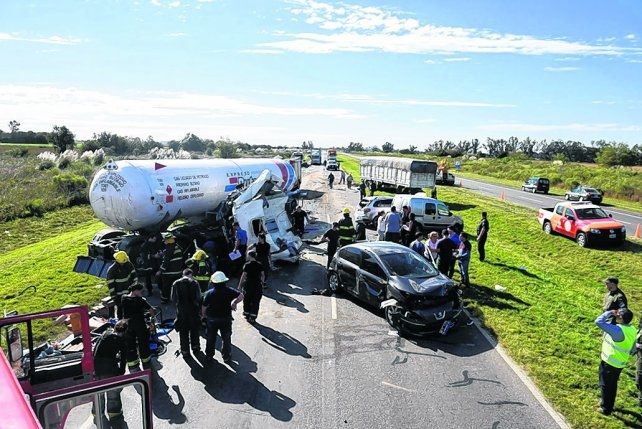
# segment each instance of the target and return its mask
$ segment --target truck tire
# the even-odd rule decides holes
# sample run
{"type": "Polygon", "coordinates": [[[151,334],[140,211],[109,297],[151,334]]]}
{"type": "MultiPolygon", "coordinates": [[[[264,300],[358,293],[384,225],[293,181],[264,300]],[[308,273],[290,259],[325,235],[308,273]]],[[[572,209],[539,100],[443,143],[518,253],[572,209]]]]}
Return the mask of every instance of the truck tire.
{"type": "Polygon", "coordinates": [[[553,235],[553,231],[551,223],[549,221],[545,221],[543,224],[542,228],[545,233],[549,235],[553,235]]]}
{"type": "Polygon", "coordinates": [[[581,232],[577,234],[576,239],[577,244],[581,247],[588,247],[588,241],[587,236],[585,233],[581,232]]]}

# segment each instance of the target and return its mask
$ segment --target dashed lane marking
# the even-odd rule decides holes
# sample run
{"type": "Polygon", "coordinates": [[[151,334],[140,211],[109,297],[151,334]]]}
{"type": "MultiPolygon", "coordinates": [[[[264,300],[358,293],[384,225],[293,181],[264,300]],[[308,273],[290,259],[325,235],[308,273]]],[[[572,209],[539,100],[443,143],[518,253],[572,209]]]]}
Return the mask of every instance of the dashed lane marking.
{"type": "Polygon", "coordinates": [[[335,320],[337,319],[337,301],[335,296],[333,295],[331,298],[331,305],[332,319],[335,320]]]}

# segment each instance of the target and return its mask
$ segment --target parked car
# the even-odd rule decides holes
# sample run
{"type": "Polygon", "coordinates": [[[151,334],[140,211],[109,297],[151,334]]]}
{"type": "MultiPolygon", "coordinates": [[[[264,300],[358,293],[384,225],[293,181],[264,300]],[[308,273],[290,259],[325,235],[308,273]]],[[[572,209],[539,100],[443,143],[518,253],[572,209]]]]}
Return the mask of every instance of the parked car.
{"type": "Polygon", "coordinates": [[[531,177],[525,181],[521,188],[523,192],[524,191],[533,192],[531,193],[541,192],[548,195],[550,183],[548,178],[534,176],[536,177],[531,177]]]}
{"type": "Polygon", "coordinates": [[[327,170],[338,171],[339,169],[339,165],[337,161],[332,159],[328,159],[326,163],[326,168],[327,170]]]}
{"type": "Polygon", "coordinates": [[[600,204],[603,199],[603,195],[598,189],[581,185],[570,190],[565,193],[565,200],[590,201],[596,204],[600,204]]]}
{"type": "Polygon", "coordinates": [[[417,193],[413,195],[399,194],[394,196],[393,201],[393,206],[401,213],[403,205],[411,208],[411,213],[415,214],[416,220],[422,230],[427,231],[435,230],[439,231],[453,224],[460,224],[463,231],[464,223],[462,218],[453,214],[445,203],[437,199],[428,197],[425,193],[417,193]]]}
{"type": "Polygon", "coordinates": [[[363,242],[342,247],[332,259],[328,273],[329,288],[334,291],[342,290],[362,301],[378,308],[383,307],[386,319],[391,326],[403,333],[418,335],[433,333],[454,325],[462,312],[462,303],[459,290],[451,279],[442,274],[422,256],[400,244],[388,242],[363,242]]]}
{"type": "Polygon", "coordinates": [[[384,196],[364,197],[359,203],[359,207],[356,212],[355,218],[357,222],[362,221],[366,226],[373,225],[376,227],[379,216],[379,212],[383,210],[386,213],[388,213],[392,204],[393,198],[384,196]]]}
{"type": "Polygon", "coordinates": [[[609,244],[621,245],[626,240],[626,229],[624,225],[614,219],[601,208],[591,202],[560,202],[553,208],[540,208],[538,214],[538,220],[542,226],[543,231],[548,234],[557,233],[575,239],[578,245],[582,247],[600,244],[604,245],[609,244]]]}
{"type": "Polygon", "coordinates": [[[436,184],[441,185],[450,186],[454,186],[455,182],[455,177],[453,174],[449,173],[448,172],[446,176],[444,176],[443,171],[438,171],[436,177],[436,184]]]}

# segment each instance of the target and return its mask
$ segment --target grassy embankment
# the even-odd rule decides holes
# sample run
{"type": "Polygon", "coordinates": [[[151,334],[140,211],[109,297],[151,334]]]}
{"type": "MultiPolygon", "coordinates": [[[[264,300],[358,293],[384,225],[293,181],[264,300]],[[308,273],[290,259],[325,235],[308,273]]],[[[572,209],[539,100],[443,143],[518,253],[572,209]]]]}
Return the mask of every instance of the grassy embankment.
{"type": "MultiPolygon", "coordinates": [[[[487,262],[479,263],[474,252],[470,270],[472,286],[466,293],[467,306],[499,340],[515,361],[523,367],[553,405],[577,428],[611,428],[636,427],[639,409],[637,404],[633,361],[621,376],[616,409],[612,417],[606,418],[597,413],[598,394],[597,373],[601,336],[593,321],[600,313],[604,287],[600,281],[608,275],[618,275],[635,314],[637,323],[642,300],[642,246],[629,241],[619,250],[581,249],[572,241],[559,236],[545,236],[531,210],[482,196],[464,189],[442,187],[439,196],[471,227],[477,224],[482,210],[488,211],[491,228],[487,251],[487,262]],[[495,285],[505,286],[506,291],[496,291],[495,285]]],[[[343,157],[341,166],[358,178],[358,161],[343,157]]]]}

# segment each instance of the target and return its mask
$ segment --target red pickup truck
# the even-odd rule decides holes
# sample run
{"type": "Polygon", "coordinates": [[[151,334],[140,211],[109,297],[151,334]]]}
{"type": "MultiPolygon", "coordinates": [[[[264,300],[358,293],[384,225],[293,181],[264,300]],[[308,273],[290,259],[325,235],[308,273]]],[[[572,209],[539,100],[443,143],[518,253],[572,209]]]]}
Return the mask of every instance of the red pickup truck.
{"type": "Polygon", "coordinates": [[[592,245],[606,245],[611,244],[620,245],[626,240],[626,230],[623,224],[615,220],[600,207],[590,202],[560,202],[553,208],[539,208],[538,219],[545,233],[550,234],[557,233],[575,239],[580,247],[585,247],[592,245]]]}

